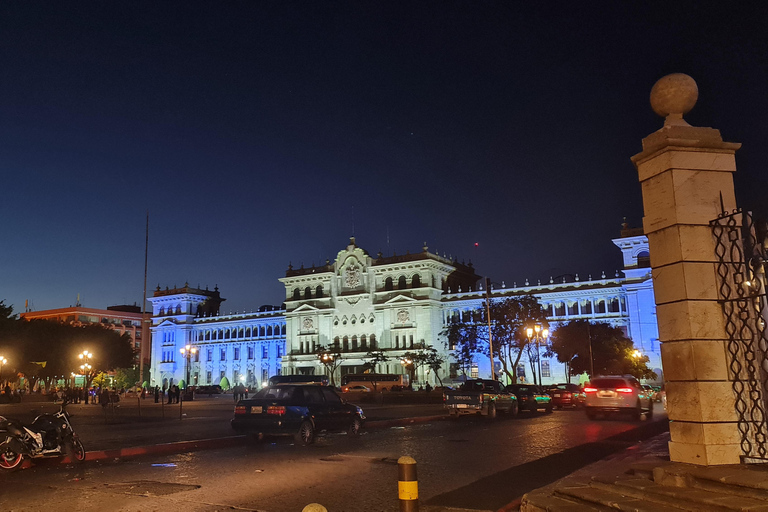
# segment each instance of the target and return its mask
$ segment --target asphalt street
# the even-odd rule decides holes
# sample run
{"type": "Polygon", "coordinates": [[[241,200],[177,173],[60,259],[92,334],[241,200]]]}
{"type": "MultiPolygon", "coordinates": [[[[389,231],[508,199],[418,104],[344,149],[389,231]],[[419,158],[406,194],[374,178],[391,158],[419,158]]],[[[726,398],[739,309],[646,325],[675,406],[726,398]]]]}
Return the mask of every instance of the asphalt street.
{"type": "MultiPolygon", "coordinates": [[[[30,511],[55,509],[140,511],[161,510],[209,511],[222,510],[243,510],[273,512],[301,511],[307,503],[320,502],[333,512],[398,511],[396,459],[407,454],[418,461],[420,503],[483,510],[497,510],[533,488],[540,487],[592,462],[666,429],[667,421],[658,404],[655,420],[637,423],[621,419],[589,421],[581,411],[566,410],[488,421],[483,418],[465,418],[368,430],[357,439],[341,434],[321,437],[316,444],[308,447],[295,446],[288,438],[260,443],[249,441],[234,447],[166,455],[151,455],[87,462],[81,466],[63,465],[50,460],[15,474],[1,475],[0,500],[3,510],[30,511]]],[[[88,423],[104,418],[83,413],[73,419],[76,429],[88,429],[88,423]]],[[[180,424],[210,423],[220,425],[229,419],[214,414],[203,420],[176,420],[180,424]]],[[[168,421],[153,424],[157,428],[168,428],[168,421]]],[[[112,426],[131,429],[131,424],[117,424],[112,426]]]]}

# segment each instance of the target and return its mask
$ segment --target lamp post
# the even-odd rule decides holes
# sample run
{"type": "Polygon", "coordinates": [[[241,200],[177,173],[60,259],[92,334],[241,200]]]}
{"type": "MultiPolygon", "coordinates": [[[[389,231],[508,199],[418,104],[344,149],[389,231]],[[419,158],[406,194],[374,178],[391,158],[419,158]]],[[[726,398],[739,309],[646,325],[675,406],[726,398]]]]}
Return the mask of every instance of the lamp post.
{"type": "Polygon", "coordinates": [[[401,365],[408,371],[409,377],[409,388],[413,388],[414,366],[413,360],[409,358],[401,358],[401,365]]]}
{"type": "Polygon", "coordinates": [[[546,340],[549,336],[549,332],[547,328],[543,328],[541,324],[536,324],[532,327],[528,327],[526,330],[526,334],[530,342],[536,342],[537,349],[536,353],[536,357],[538,364],[538,384],[542,386],[541,363],[541,359],[540,348],[542,340],[546,340]]]}
{"type": "Polygon", "coordinates": [[[197,348],[193,347],[188,343],[186,346],[180,349],[181,354],[185,357],[186,361],[186,370],[185,391],[189,387],[190,371],[191,362],[190,361],[192,354],[197,353],[197,348]]]}
{"type": "Polygon", "coordinates": [[[85,400],[85,404],[88,404],[89,393],[88,386],[89,382],[89,378],[92,367],[89,361],[93,358],[93,354],[87,350],[85,350],[77,356],[84,363],[80,365],[80,372],[84,377],[84,384],[83,384],[85,400]]]}
{"type": "Polygon", "coordinates": [[[7,359],[5,357],[1,356],[0,357],[0,383],[2,383],[2,372],[3,366],[7,363],[7,359]]]}

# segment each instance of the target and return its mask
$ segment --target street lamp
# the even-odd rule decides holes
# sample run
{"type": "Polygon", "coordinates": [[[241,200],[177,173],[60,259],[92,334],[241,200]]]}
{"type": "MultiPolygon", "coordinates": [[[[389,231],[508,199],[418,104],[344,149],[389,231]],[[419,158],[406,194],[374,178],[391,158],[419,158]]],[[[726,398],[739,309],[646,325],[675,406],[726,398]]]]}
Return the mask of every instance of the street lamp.
{"type": "Polygon", "coordinates": [[[85,405],[88,401],[89,389],[88,391],[89,378],[91,371],[92,367],[89,362],[93,357],[94,354],[88,351],[89,350],[85,350],[77,356],[84,363],[80,365],[80,372],[84,377],[84,381],[83,385],[85,398],[85,405]]]}
{"type": "Polygon", "coordinates": [[[405,357],[401,359],[401,365],[408,371],[409,377],[409,387],[413,387],[413,382],[414,372],[414,364],[411,358],[405,357]]]}
{"type": "Polygon", "coordinates": [[[188,343],[186,346],[180,349],[181,354],[186,358],[186,373],[185,388],[189,387],[190,371],[190,361],[191,355],[197,352],[197,348],[193,347],[188,343]]]}
{"type": "Polygon", "coordinates": [[[547,328],[543,328],[540,324],[536,324],[532,327],[528,327],[525,331],[530,343],[536,341],[537,349],[538,373],[539,385],[542,385],[541,364],[541,356],[540,352],[541,342],[546,340],[549,335],[549,331],[547,328]]]}
{"type": "Polygon", "coordinates": [[[5,358],[6,357],[0,356],[0,383],[2,382],[2,378],[1,380],[3,366],[7,363],[7,359],[5,358]]]}

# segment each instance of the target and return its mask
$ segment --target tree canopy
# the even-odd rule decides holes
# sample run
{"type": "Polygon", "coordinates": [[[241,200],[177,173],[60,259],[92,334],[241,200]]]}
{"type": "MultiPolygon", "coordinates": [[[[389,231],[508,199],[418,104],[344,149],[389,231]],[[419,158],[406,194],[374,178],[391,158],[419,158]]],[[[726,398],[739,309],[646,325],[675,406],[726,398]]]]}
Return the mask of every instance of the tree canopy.
{"type": "Polygon", "coordinates": [[[56,378],[69,378],[72,373],[79,374],[82,362],[77,356],[86,349],[95,355],[88,361],[92,367],[90,371],[85,373],[88,386],[98,373],[133,367],[136,362],[136,354],[129,334],[123,334],[99,324],[74,325],[39,319],[27,320],[16,318],[11,309],[0,302],[0,353],[9,360],[3,369],[4,378],[10,379],[11,374],[15,377],[20,374],[29,379],[32,387],[41,378],[47,388],[56,378]]]}
{"type": "Polygon", "coordinates": [[[656,378],[656,374],[647,366],[649,357],[636,351],[632,340],[627,337],[622,329],[603,322],[591,323],[586,320],[574,320],[560,326],[551,334],[550,352],[557,355],[557,360],[568,365],[569,375],[591,374],[590,341],[595,375],[632,375],[638,378],[656,378]]]}

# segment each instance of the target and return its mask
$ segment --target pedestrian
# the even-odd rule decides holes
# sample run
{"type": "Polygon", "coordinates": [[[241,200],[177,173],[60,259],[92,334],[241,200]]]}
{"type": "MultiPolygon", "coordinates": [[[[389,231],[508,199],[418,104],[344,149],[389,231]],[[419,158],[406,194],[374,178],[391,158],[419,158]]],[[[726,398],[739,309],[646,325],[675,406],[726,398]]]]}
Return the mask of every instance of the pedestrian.
{"type": "Polygon", "coordinates": [[[159,403],[159,386],[156,385],[154,391],[154,399],[155,403],[159,403]]]}

